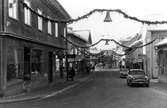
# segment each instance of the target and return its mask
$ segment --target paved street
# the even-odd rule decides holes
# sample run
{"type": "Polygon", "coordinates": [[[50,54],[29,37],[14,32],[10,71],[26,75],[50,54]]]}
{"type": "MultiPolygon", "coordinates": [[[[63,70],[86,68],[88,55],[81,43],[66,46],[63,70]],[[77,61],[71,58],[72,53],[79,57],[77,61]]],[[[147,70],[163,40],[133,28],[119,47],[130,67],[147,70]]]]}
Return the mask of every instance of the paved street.
{"type": "Polygon", "coordinates": [[[24,102],[5,104],[0,104],[0,108],[167,108],[167,92],[155,88],[156,84],[151,84],[150,88],[144,87],[128,87],[126,84],[126,80],[124,79],[120,79],[119,77],[119,73],[117,72],[113,72],[110,71],[106,72],[98,72],[94,74],[92,78],[78,86],[69,90],[59,94],[53,97],[41,100],[28,101],[24,102]]]}

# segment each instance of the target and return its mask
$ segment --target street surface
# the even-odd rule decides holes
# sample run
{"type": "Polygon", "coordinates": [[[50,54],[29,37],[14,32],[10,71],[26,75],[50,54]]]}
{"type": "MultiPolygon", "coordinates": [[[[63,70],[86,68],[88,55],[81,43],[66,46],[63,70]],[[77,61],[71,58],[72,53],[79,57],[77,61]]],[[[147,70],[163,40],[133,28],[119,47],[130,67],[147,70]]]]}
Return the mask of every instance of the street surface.
{"type": "Polygon", "coordinates": [[[96,72],[91,79],[74,88],[69,90],[50,98],[42,100],[27,101],[23,102],[16,103],[0,104],[0,108],[167,108],[167,92],[158,90],[159,89],[155,89],[154,85],[151,84],[149,88],[137,86],[138,87],[128,87],[126,84],[126,80],[124,79],[120,79],[119,76],[119,72],[113,72],[110,71],[106,72],[96,72]]]}

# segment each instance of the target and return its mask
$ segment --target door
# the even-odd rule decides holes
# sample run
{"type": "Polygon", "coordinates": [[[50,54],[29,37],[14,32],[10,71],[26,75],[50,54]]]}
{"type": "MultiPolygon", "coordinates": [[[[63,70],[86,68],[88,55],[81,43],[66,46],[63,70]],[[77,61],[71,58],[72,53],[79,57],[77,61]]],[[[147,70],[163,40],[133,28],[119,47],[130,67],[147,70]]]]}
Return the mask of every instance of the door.
{"type": "Polygon", "coordinates": [[[30,62],[31,52],[30,48],[26,47],[24,47],[24,72],[23,77],[26,75],[31,75],[31,67],[30,62]]]}
{"type": "Polygon", "coordinates": [[[49,55],[48,60],[49,58],[48,63],[48,81],[49,83],[53,82],[53,52],[49,52],[49,55]]]}

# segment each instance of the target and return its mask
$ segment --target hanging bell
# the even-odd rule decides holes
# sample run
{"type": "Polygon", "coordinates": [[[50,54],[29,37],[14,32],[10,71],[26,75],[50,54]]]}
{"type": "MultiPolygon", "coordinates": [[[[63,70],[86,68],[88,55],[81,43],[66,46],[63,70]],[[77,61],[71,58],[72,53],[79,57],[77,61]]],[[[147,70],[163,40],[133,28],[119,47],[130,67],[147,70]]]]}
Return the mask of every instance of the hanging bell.
{"type": "Polygon", "coordinates": [[[110,15],[110,12],[108,10],[106,13],[106,18],[105,16],[104,22],[112,22],[110,15]]]}
{"type": "Polygon", "coordinates": [[[109,45],[109,40],[106,40],[106,41],[105,45],[109,45]]]}

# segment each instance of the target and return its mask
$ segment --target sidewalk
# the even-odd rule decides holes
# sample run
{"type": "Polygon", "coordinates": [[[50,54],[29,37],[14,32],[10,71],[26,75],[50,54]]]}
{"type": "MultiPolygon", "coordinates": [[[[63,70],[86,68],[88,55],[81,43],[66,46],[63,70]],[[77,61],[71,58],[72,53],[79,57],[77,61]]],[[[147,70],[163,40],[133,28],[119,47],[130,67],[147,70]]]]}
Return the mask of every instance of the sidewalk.
{"type": "Polygon", "coordinates": [[[41,88],[35,89],[30,91],[26,93],[22,93],[14,96],[11,96],[0,98],[0,104],[7,103],[17,102],[24,101],[39,100],[48,98],[56,95],[70,89],[75,87],[86,81],[91,77],[93,73],[88,74],[90,75],[84,75],[76,76],[74,80],[75,81],[66,81],[66,79],[64,79],[57,81],[56,82],[41,88]]]}

